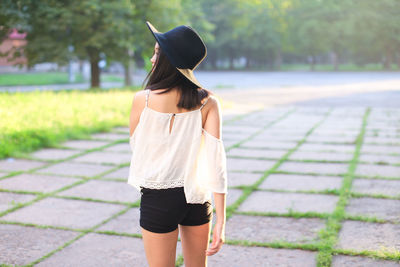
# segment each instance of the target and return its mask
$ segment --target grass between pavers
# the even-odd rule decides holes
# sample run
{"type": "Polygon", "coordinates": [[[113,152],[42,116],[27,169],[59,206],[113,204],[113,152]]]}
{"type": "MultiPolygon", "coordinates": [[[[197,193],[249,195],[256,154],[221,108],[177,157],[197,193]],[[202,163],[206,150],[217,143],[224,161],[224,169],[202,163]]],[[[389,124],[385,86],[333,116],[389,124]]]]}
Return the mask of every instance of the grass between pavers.
{"type": "Polygon", "coordinates": [[[350,193],[350,196],[353,198],[361,198],[366,197],[371,198],[388,199],[396,200],[400,200],[400,194],[399,194],[395,196],[391,196],[383,194],[378,194],[364,193],[354,192],[354,191],[350,193]]]}
{"type": "Polygon", "coordinates": [[[357,139],[355,151],[347,172],[343,179],[338,202],[336,207],[334,211],[331,215],[327,220],[326,228],[320,231],[319,235],[321,239],[321,249],[318,254],[317,259],[317,266],[331,266],[333,250],[334,246],[337,242],[339,232],[341,228],[341,223],[344,218],[345,208],[350,197],[350,191],[355,171],[361,148],[366,127],[367,123],[368,116],[370,112],[370,108],[368,108],[365,113],[363,119],[362,127],[359,135],[357,139]]]}
{"type": "Polygon", "coordinates": [[[382,249],[378,251],[367,251],[369,250],[358,251],[339,249],[334,249],[333,252],[334,255],[340,254],[352,256],[362,256],[369,257],[373,259],[382,260],[392,260],[400,264],[400,251],[392,250],[385,248],[382,249]]]}

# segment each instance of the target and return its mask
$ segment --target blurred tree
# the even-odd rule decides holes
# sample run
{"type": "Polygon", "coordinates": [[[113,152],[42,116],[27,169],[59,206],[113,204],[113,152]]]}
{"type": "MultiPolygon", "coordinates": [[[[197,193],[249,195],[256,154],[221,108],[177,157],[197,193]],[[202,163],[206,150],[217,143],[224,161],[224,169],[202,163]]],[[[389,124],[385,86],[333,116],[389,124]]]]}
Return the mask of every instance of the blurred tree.
{"type": "MultiPolygon", "coordinates": [[[[358,10],[350,17],[351,25],[352,40],[353,46],[353,51],[360,56],[367,58],[372,58],[375,62],[377,58],[381,58],[385,69],[390,69],[392,64],[395,63],[396,52],[400,58],[400,1],[396,0],[379,0],[381,1],[368,0],[360,1],[352,0],[353,10],[358,10]]],[[[400,61],[399,64],[400,69],[400,61]]]]}
{"type": "Polygon", "coordinates": [[[310,70],[315,70],[316,56],[319,54],[327,51],[328,43],[326,36],[327,29],[329,26],[324,18],[326,15],[326,10],[323,2],[318,0],[297,0],[290,15],[294,17],[290,26],[292,27],[291,32],[296,33],[291,36],[292,42],[296,44],[297,51],[307,56],[307,60],[310,65],[310,70]]]}

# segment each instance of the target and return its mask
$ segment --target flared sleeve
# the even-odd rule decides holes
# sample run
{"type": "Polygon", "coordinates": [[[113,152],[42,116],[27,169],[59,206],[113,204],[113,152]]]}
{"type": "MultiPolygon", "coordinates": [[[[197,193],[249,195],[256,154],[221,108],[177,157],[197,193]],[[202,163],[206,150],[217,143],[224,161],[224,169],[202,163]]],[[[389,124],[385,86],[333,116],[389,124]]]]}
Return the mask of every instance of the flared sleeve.
{"type": "Polygon", "coordinates": [[[204,156],[205,164],[206,168],[204,178],[203,176],[204,181],[203,185],[212,192],[221,193],[227,194],[227,171],[226,154],[222,139],[218,139],[203,129],[204,137],[204,156]]]}

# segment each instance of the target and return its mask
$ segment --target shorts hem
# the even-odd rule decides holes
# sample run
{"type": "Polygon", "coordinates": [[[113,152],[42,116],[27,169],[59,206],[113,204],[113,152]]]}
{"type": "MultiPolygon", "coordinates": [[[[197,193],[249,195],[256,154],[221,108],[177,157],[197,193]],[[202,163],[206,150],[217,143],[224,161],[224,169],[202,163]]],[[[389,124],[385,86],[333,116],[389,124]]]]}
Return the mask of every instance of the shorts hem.
{"type": "Polygon", "coordinates": [[[151,227],[146,227],[142,225],[140,225],[142,228],[150,232],[155,233],[161,233],[159,234],[165,233],[169,233],[175,231],[178,227],[177,225],[175,228],[171,228],[166,230],[163,230],[155,229],[151,227]],[[171,229],[173,230],[170,230],[171,229]]]}

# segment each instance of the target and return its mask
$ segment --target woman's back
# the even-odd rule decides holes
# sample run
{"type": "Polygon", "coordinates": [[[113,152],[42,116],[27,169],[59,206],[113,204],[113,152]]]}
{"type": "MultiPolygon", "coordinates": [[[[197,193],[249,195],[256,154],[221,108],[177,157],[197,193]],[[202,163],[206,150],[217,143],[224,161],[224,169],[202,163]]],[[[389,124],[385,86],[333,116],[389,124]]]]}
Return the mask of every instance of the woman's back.
{"type": "MultiPolygon", "coordinates": [[[[217,176],[216,171],[226,172],[225,162],[219,159],[226,157],[221,138],[218,139],[221,125],[218,101],[212,97],[204,98],[201,106],[192,110],[177,109],[176,104],[180,96],[174,92],[160,96],[148,89],[144,92],[144,102],[142,92],[137,98],[135,95],[132,115],[139,117],[130,139],[130,145],[133,153],[128,183],[137,188],[143,187],[161,189],[187,185],[185,190],[193,189],[188,197],[188,201],[203,201],[207,197],[201,189],[199,182],[207,183],[207,179],[204,179],[204,172],[212,171],[211,176],[217,176]],[[200,155],[203,155],[203,159],[200,163],[200,155]],[[153,166],[146,169],[142,166],[153,166]],[[201,170],[200,165],[205,167],[201,170]],[[203,162],[209,160],[208,164],[203,162]],[[219,165],[215,166],[216,161],[219,165]],[[209,133],[206,128],[210,129],[209,133]]],[[[217,180],[224,177],[215,177],[217,180]]]]}

